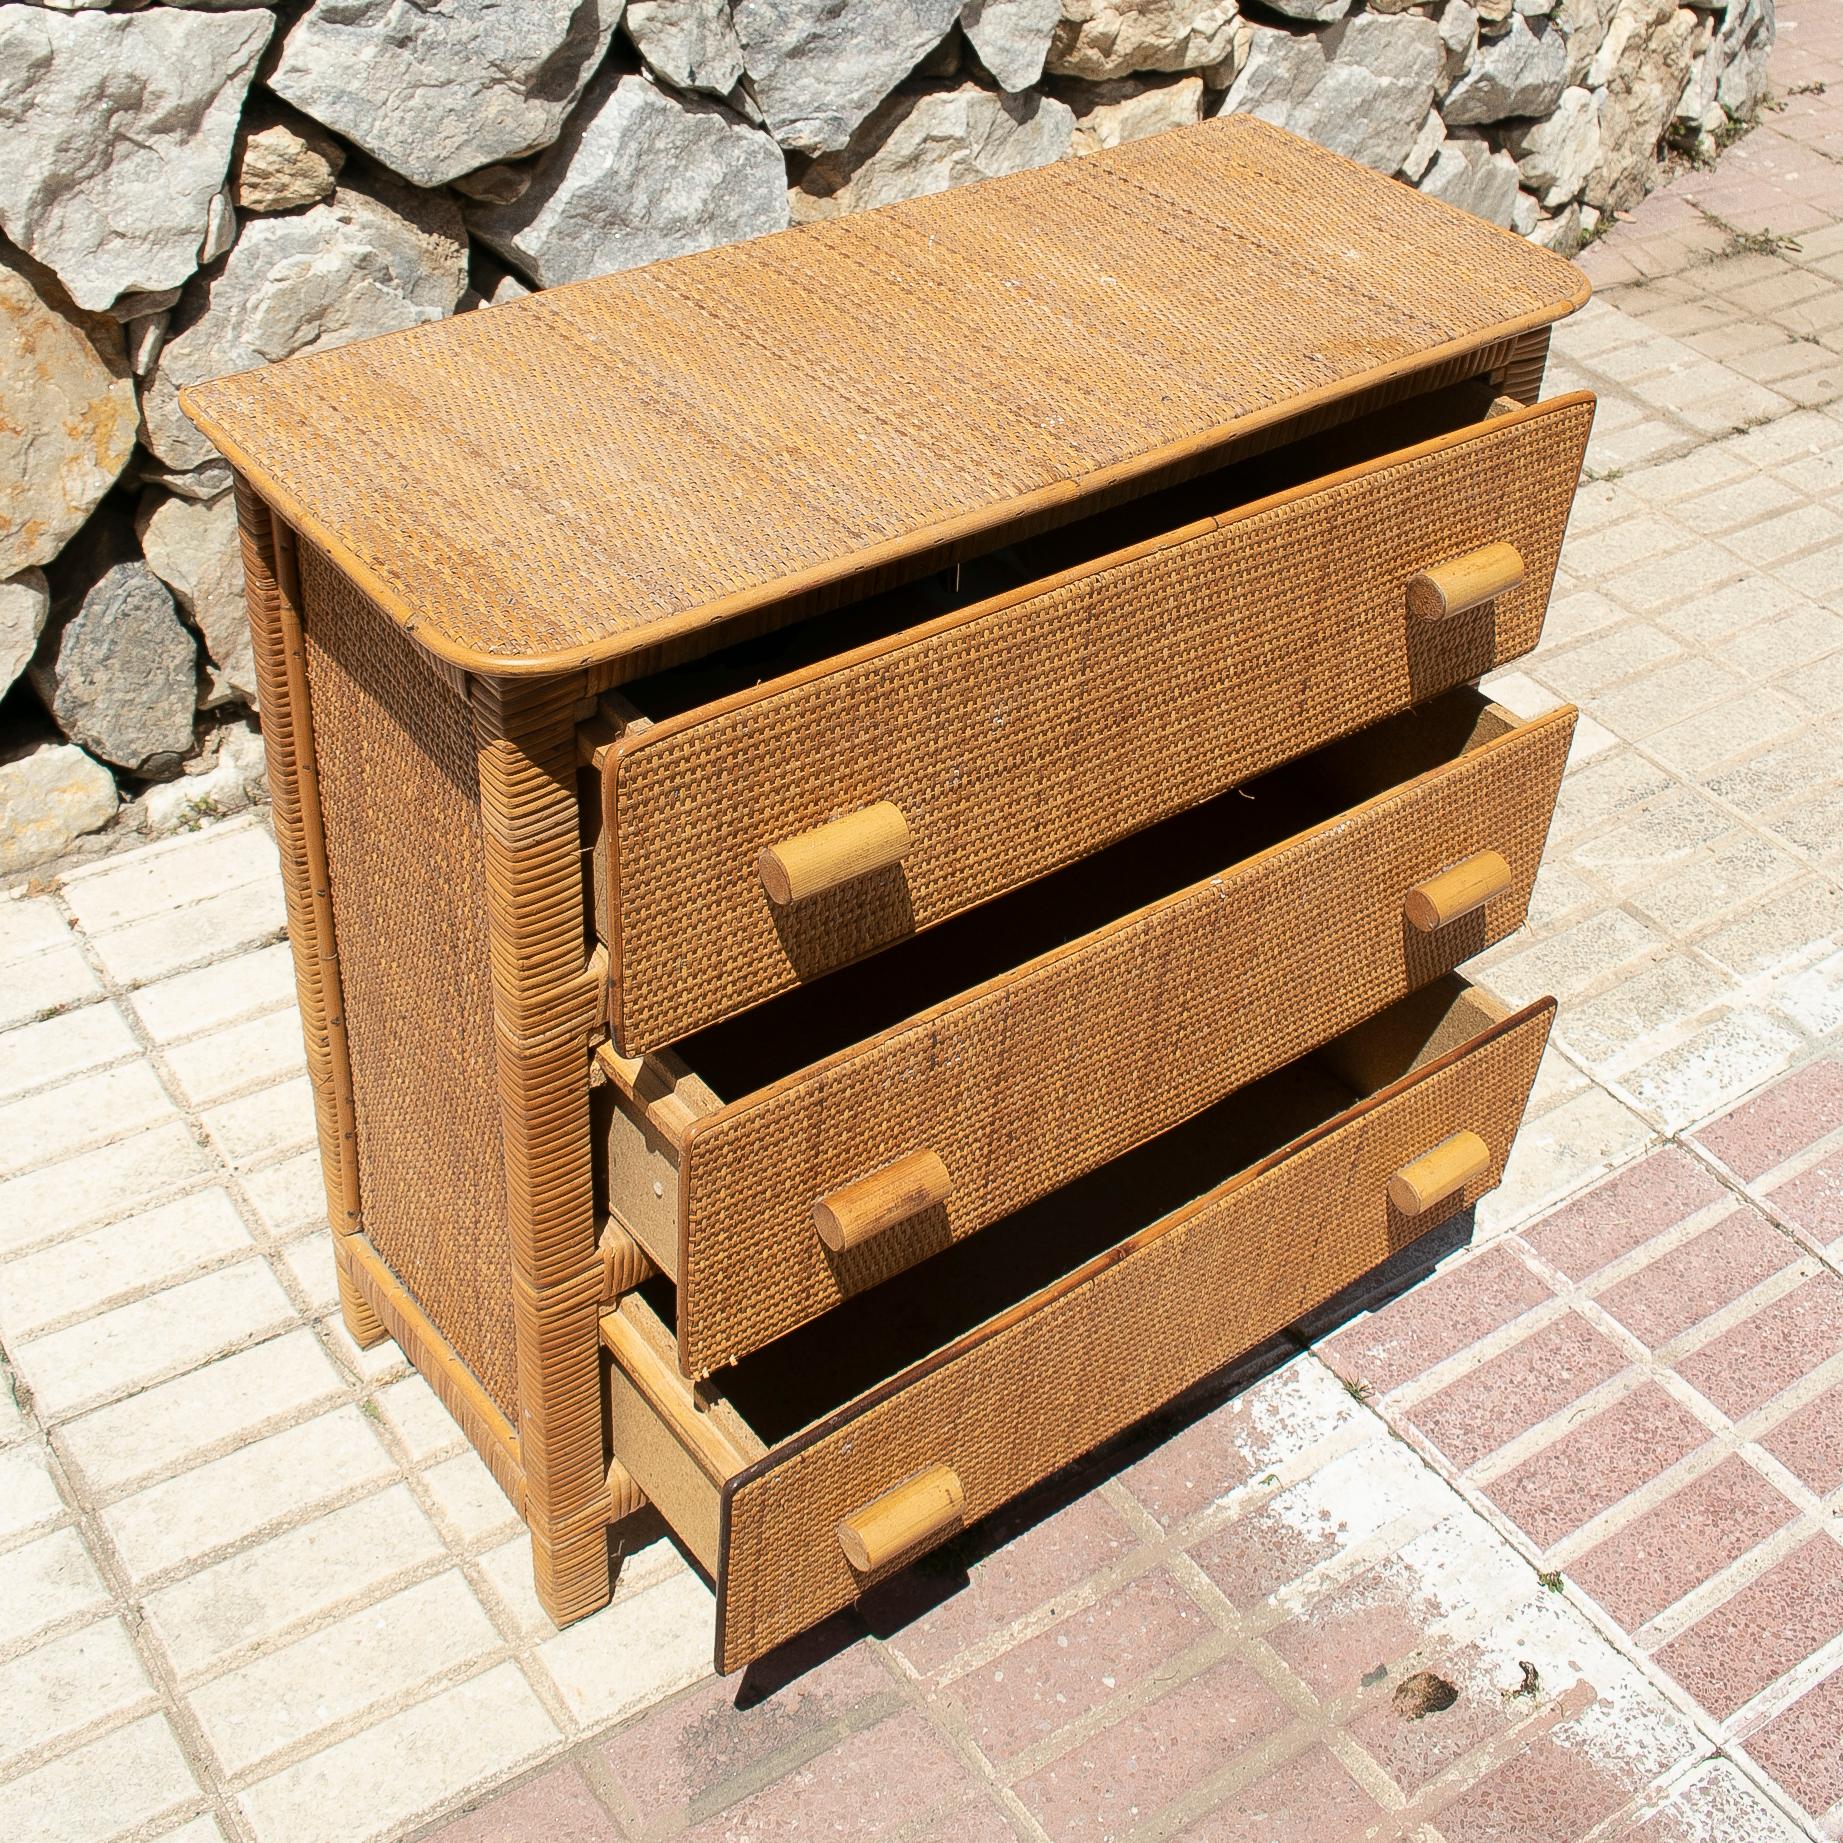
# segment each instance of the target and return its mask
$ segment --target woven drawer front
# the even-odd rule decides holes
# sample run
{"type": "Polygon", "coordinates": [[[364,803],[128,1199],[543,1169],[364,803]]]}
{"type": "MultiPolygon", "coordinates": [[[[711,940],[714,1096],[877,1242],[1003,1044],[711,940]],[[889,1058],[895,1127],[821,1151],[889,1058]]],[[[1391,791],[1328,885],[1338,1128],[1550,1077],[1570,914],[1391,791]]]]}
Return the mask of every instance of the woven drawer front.
{"type": "Polygon", "coordinates": [[[950,616],[641,730],[610,754],[604,791],[616,1041],[630,1054],[656,1047],[970,907],[1294,756],[1526,653],[1537,640],[1592,415],[1592,399],[1576,395],[1476,425],[950,616]],[[904,858],[801,901],[771,903],[757,866],[762,849],[884,801],[899,809],[913,841],[904,858]],[[1421,570],[1499,542],[1514,545],[1524,564],[1521,584],[1445,621],[1410,617],[1405,585],[1421,570]]]}
{"type": "Polygon", "coordinates": [[[736,1668],[856,1597],[872,1580],[849,1566],[836,1535],[837,1522],[928,1467],[951,1466],[965,1495],[961,1521],[969,1524],[1116,1433],[1276,1331],[1498,1183],[1535,1074],[1554,1006],[1547,999],[1493,1026],[1094,1260],[968,1336],[769,1452],[724,1486],[718,1577],[718,1665],[736,1668]],[[1478,1134],[1489,1151],[1488,1168],[1419,1216],[1404,1217],[1388,1197],[1391,1176],[1459,1131],[1478,1134]]]}
{"type": "MultiPolygon", "coordinates": [[[[680,1166],[679,1350],[686,1375],[706,1374],[1177,1123],[1384,1007],[1521,926],[1564,766],[1575,713],[1566,708],[1524,725],[1493,711],[1504,732],[1355,807],[851,1048],[730,1103],[691,1126],[680,1166]],[[814,1229],[814,1201],[920,1151],[935,1154],[952,1180],[947,1200],[843,1253],[827,1249],[814,1229]],[[1404,895],[1425,879],[1488,850],[1503,858],[1511,877],[1484,906],[1428,931],[1404,920],[1404,895]]],[[[1340,747],[1384,753],[1389,732],[1424,720],[1410,716],[1340,747]]]]}

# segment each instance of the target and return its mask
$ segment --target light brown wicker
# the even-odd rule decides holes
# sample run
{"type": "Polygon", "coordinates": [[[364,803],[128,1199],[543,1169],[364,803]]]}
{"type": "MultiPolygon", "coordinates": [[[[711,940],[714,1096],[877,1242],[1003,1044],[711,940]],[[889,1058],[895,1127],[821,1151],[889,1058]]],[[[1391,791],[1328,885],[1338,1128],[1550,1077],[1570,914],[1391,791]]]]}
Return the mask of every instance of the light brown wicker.
{"type": "Polygon", "coordinates": [[[1498,1023],[1441,985],[1406,1088],[1400,1044],[1275,1068],[1392,1000],[1515,924],[1526,902],[1570,718],[1509,726],[1452,686],[1534,643],[1590,412],[1584,399],[1536,406],[1549,327],[1585,290],[1557,259],[1265,125],[1237,117],[1001,182],[680,260],[195,388],[184,401],[233,461],[278,839],[344,1322],[361,1345],[392,1335],[445,1401],[530,1525],[539,1598],[560,1622],[607,1600],[622,1519],[647,1497],[722,1580],[720,1662],[740,1663],[1196,1377],[1496,1179],[1546,1019],[1498,1023]],[[1215,801],[1265,798],[1282,763],[1305,817],[1260,837],[1232,827],[1186,872],[1175,840],[1207,840],[1215,801]],[[1093,863],[1137,867],[1053,940],[1027,918],[1093,863]],[[1108,1355],[1106,1386],[1057,1425],[1079,1349],[1108,1355]],[[830,1000],[879,986],[898,996],[854,1035],[830,1000]],[[1254,1119],[1315,1130],[1284,1156],[1236,1137],[1254,1119]],[[1014,587],[921,603],[974,562],[1014,587]],[[1085,1197],[1081,1249],[1046,1232],[1044,1209],[1085,1197]],[[874,879],[902,893],[900,927],[851,906],[874,879]],[[981,969],[946,978],[955,940],[985,929],[981,969]],[[801,989],[800,978],[913,931],[918,937],[801,989]],[[684,1373],[749,1352],[716,1386],[684,1373]],[[1193,1149],[1144,1180],[1146,1148],[1193,1149]],[[1423,1214],[1388,1217],[1389,1182],[1423,1214]],[[980,1319],[931,1317],[945,1296],[980,1319]]]}

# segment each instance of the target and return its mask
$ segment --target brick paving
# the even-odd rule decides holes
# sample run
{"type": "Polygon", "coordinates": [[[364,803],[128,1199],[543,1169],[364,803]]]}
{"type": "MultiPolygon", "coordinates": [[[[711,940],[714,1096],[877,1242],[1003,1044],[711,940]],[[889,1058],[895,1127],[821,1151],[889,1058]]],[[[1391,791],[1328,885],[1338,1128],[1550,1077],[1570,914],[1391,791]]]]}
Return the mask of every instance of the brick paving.
{"type": "Polygon", "coordinates": [[[1139,1434],[1045,1487],[739,1680],[709,1677],[710,1593],[658,1527],[636,1530],[612,1607],[561,1633],[538,1610],[516,1518],[426,1388],[388,1344],[361,1354],[338,1323],[270,840],[254,817],[94,864],[0,899],[0,1331],[14,1392],[0,1403],[0,1837],[76,1843],[503,1843],[834,1836],[1052,1843],[1768,1843],[1843,1835],[1843,193],[1843,6],[1796,0],[1782,7],[1777,108],[1711,172],[1686,172],[1585,255],[1600,296],[1559,338],[1549,386],[1589,385],[1603,404],[1544,647],[1492,687],[1518,711],[1574,699],[1585,713],[1529,927],[1478,967],[1506,998],[1555,989],[1564,1003],[1509,1181],[1476,1215],[1139,1434]]]}

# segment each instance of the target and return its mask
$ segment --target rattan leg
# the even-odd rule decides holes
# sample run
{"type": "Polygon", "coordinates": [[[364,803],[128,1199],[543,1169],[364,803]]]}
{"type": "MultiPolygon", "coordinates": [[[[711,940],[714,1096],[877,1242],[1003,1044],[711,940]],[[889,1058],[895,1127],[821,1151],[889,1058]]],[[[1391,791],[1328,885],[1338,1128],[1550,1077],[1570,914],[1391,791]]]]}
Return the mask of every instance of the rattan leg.
{"type": "Polygon", "coordinates": [[[347,1238],[335,1237],[335,1261],[342,1318],[348,1334],[361,1349],[367,1349],[382,1341],[388,1334],[388,1328],[363,1294],[353,1273],[347,1238]]]}
{"type": "Polygon", "coordinates": [[[595,1238],[588,1089],[589,1041],[598,1010],[588,959],[581,881],[574,717],[581,682],[573,678],[530,682],[476,681],[473,688],[514,1293],[521,1449],[538,1596],[553,1619],[567,1622],[605,1603],[611,1591],[606,1457],[603,1449],[598,1321],[603,1275],[595,1238]]]}

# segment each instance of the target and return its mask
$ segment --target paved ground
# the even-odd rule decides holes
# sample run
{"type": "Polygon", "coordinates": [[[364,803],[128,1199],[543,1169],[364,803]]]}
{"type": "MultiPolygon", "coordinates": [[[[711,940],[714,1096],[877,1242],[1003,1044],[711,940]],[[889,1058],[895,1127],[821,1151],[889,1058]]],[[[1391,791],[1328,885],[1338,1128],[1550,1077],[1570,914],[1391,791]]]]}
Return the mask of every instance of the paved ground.
{"type": "Polygon", "coordinates": [[[1558,990],[1561,1022],[1510,1178],[1430,1279],[1328,1313],[1151,1432],[1034,1498],[740,1682],[708,1678],[710,1595],[662,1536],[639,1547],[607,1612],[558,1634],[534,1605],[516,1520],[424,1386],[387,1347],[358,1354],[338,1328],[269,840],[252,819],[102,862],[0,906],[0,1327],[20,1406],[0,1408],[0,1838],[338,1843],[425,1835],[442,1843],[821,1836],[1437,1843],[1755,1843],[1843,1834],[1843,184],[1843,6],[1796,0],[1782,8],[1781,109],[1709,174],[1688,173],[1587,256],[1602,296],[1562,337],[1550,384],[1599,390],[1602,416],[1544,649],[1495,688],[1520,709],[1571,697],[1587,710],[1532,924],[1484,968],[1506,997],[1558,990]]]}

